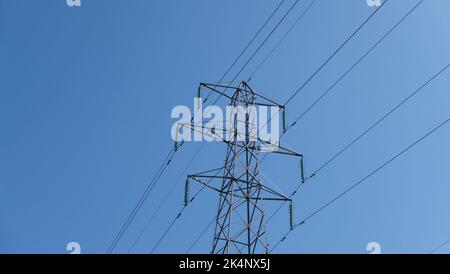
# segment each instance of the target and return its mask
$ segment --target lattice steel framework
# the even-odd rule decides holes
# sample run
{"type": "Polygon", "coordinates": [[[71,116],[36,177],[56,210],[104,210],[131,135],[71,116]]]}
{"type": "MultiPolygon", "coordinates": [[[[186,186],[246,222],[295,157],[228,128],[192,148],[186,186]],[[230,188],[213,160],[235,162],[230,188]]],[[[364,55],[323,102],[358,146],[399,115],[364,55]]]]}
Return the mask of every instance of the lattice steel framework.
{"type": "MultiPolygon", "coordinates": [[[[291,199],[278,191],[268,186],[261,180],[260,167],[260,153],[277,153],[301,158],[301,180],[304,181],[303,162],[303,155],[277,144],[275,149],[266,141],[261,140],[258,134],[259,127],[253,122],[251,113],[245,112],[245,121],[238,121],[238,114],[232,116],[232,127],[227,129],[219,129],[224,133],[230,133],[228,138],[219,136],[217,128],[205,128],[204,124],[198,125],[191,124],[185,126],[195,131],[210,135],[227,145],[224,165],[218,168],[204,172],[187,176],[186,185],[185,203],[189,203],[189,190],[191,181],[195,181],[219,193],[219,199],[215,225],[212,253],[216,254],[243,253],[251,254],[260,253],[268,253],[269,247],[267,236],[265,211],[263,202],[274,201],[289,203],[291,224],[292,227],[292,206],[291,199]],[[238,124],[245,125],[245,136],[239,136],[238,124]]],[[[277,107],[282,112],[283,128],[286,124],[285,107],[262,95],[257,93],[244,81],[238,87],[202,83],[199,88],[199,98],[203,88],[227,98],[230,106],[247,108],[256,106],[277,107]]],[[[275,116],[280,119],[279,115],[275,116]]]]}

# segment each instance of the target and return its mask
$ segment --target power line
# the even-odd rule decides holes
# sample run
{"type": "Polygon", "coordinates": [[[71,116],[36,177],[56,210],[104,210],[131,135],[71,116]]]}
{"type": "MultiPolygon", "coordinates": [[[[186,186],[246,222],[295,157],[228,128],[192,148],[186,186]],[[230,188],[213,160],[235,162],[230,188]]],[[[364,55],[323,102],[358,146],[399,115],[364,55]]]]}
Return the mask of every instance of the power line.
{"type": "Polygon", "coordinates": [[[430,251],[429,252],[428,254],[433,254],[437,252],[439,250],[446,246],[450,243],[450,239],[449,239],[446,241],[434,248],[430,251]]]}
{"type": "Polygon", "coordinates": [[[282,0],[275,9],[269,17],[256,33],[252,38],[247,45],[242,51],[239,55],[234,61],[224,74],[219,82],[221,82],[236,64],[239,60],[253,43],[265,27],[270,21],[277,12],[281,7],[285,1],[286,0],[282,0]]]}
{"type": "MultiPolygon", "coordinates": [[[[249,64],[278,28],[299,2],[301,0],[297,0],[288,10],[277,24],[258,47],[242,67],[235,76],[229,83],[233,83],[239,76],[249,64]]],[[[269,18],[258,31],[255,36],[251,40],[251,41],[245,48],[241,53],[238,58],[234,61],[232,65],[222,77],[220,81],[224,80],[226,75],[230,72],[232,68],[243,55],[247,50],[251,44],[261,32],[262,30],[279,9],[286,0],[283,0],[277,7],[274,11],[269,18]]],[[[206,102],[208,98],[212,93],[211,90],[207,97],[203,102],[206,102]]],[[[218,94],[217,98],[213,104],[217,103],[220,97],[218,94]]],[[[225,88],[224,92],[228,89],[225,88]]]]}
{"type": "MultiPolygon", "coordinates": [[[[379,40],[363,55],[329,88],[312,104],[308,108],[305,112],[304,112],[288,127],[284,131],[281,136],[282,136],[293,127],[297,125],[298,121],[317,104],[339,83],[363,60],[387,37],[423,2],[422,0],[415,6],[379,40]]],[[[332,60],[336,55],[363,27],[387,2],[386,1],[372,13],[338,48],[300,87],[297,91],[293,93],[290,98],[286,101],[285,106],[289,104],[310,81],[332,60]]],[[[269,120],[266,124],[267,124],[273,119],[274,115],[269,120]]]]}
{"type": "MultiPolygon", "coordinates": [[[[171,161],[177,150],[175,150],[164,167],[160,173],[155,176],[156,180],[154,179],[147,188],[143,195],[134,209],[117,236],[108,250],[108,253],[111,253],[118,243],[140,209],[148,196],[159,179],[171,161]]],[[[290,8],[285,14],[275,27],[259,46],[258,48],[237,74],[232,81],[233,82],[251,61],[268,40],[289,14],[297,4],[298,4],[299,0],[297,0],[290,8]]],[[[267,21],[263,25],[263,26],[251,40],[250,44],[253,42],[264,27],[270,20],[283,3],[283,0],[277,7],[275,11],[271,15],[267,21]]],[[[241,57],[245,52],[249,46],[248,44],[240,55],[241,57]]],[[[225,75],[232,69],[228,69],[224,75],[221,80],[225,79],[225,75]]],[[[209,98],[209,94],[205,100],[205,101],[209,98]]],[[[234,65],[237,61],[233,62],[234,65]]]]}
{"type": "Polygon", "coordinates": [[[199,241],[209,229],[212,225],[216,219],[215,217],[214,217],[205,228],[201,233],[190,246],[187,250],[186,253],[186,254],[190,253],[191,250],[196,246],[199,241]]]}
{"type": "MultiPolygon", "coordinates": [[[[309,176],[304,182],[305,183],[309,182],[313,178],[320,172],[333,162],[342,154],[346,151],[384,121],[389,117],[402,106],[405,104],[421,91],[427,86],[434,80],[443,73],[449,68],[450,64],[449,64],[434,75],[430,78],[423,84],[408,96],[379,119],[375,123],[371,124],[368,128],[359,135],[330,158],[326,161],[309,176]]],[[[273,218],[281,209],[285,204],[283,202],[271,216],[269,220],[273,218]]],[[[300,184],[294,191],[291,195],[290,198],[294,197],[300,189],[304,184],[300,184]]]]}
{"type": "MultiPolygon", "coordinates": [[[[218,83],[222,82],[231,71],[232,69],[237,63],[253,43],[262,31],[271,20],[284,3],[287,0],[282,0],[273,11],[269,17],[268,17],[264,23],[258,30],[245,47],[233,62],[228,68],[222,76],[218,82],[218,83]]],[[[206,97],[204,101],[202,102],[205,103],[211,95],[211,91],[206,97]]],[[[236,76],[231,82],[236,81],[234,80],[238,77],[236,76]]],[[[220,96],[218,96],[214,104],[215,104],[220,96]]]]}
{"type": "MultiPolygon", "coordinates": [[[[285,105],[289,104],[293,98],[297,96],[300,91],[316,76],[344,47],[375,15],[389,0],[386,0],[360,25],[333,53],[308,79],[286,102],[285,105]]],[[[254,75],[273,53],[279,46],[296,25],[303,17],[309,10],[315,2],[315,0],[310,3],[310,4],[306,9],[295,22],[288,31],[272,50],[262,63],[256,69],[253,74],[254,75]]],[[[200,239],[211,225],[209,224],[203,231],[203,232],[194,242],[189,249],[188,252],[197,244],[200,239]]],[[[282,203],[278,209],[269,217],[269,221],[278,213],[285,204],[286,203],[282,203]]],[[[303,183],[291,194],[290,198],[296,195],[303,183]]],[[[272,120],[274,116],[269,119],[268,123],[272,120]]],[[[267,157],[263,157],[261,163],[263,160],[267,157]]],[[[286,132],[282,133],[282,137],[283,136],[286,132]]]]}
{"type": "Polygon", "coordinates": [[[450,122],[450,118],[449,118],[437,126],[427,133],[422,137],[413,143],[391,158],[386,162],[371,172],[363,178],[348,188],[343,192],[319,208],[307,217],[300,222],[296,224],[293,228],[284,235],[282,239],[275,244],[271,251],[277,248],[281,243],[285,241],[289,234],[299,227],[303,225],[308,221],[330,206],[363,183],[389,165],[404,154],[411,150],[417,145],[442,128],[450,122]]]}
{"type": "MultiPolygon", "coordinates": [[[[179,219],[181,217],[185,210],[196,198],[206,187],[207,186],[203,186],[183,207],[181,211],[177,214],[173,221],[172,221],[164,232],[159,239],[152,249],[150,253],[151,254],[152,254],[164,239],[168,233],[179,219]]],[[[218,169],[216,175],[217,176],[223,169],[218,169]]],[[[211,182],[212,178],[208,180],[211,182]]]]}
{"type": "Polygon", "coordinates": [[[442,69],[434,75],[418,88],[393,108],[378,120],[374,123],[346,146],[340,150],[328,160],[319,167],[311,176],[314,177],[315,175],[326,167],[347,150],[371,131],[382,122],[390,116],[397,110],[411,99],[421,91],[440,75],[448,69],[450,65],[448,65],[442,69]]]}
{"type": "Polygon", "coordinates": [[[262,61],[250,75],[248,82],[249,81],[250,81],[268,60],[274,53],[289,35],[308,12],[310,10],[317,0],[313,0],[301,14],[298,18],[292,25],[289,29],[272,49],[266,56],[262,61]]]}
{"type": "Polygon", "coordinates": [[[189,206],[191,202],[193,202],[198,195],[206,188],[204,187],[198,191],[186,205],[184,205],[180,212],[177,215],[173,220],[168,227],[161,236],[157,242],[152,249],[150,253],[150,254],[154,254],[153,253],[162,241],[170,231],[176,222],[182,215],[183,214],[185,209],[189,206]]]}
{"type": "Polygon", "coordinates": [[[286,102],[285,105],[286,105],[292,101],[294,97],[296,97],[300,91],[302,91],[315,76],[332,60],[349,41],[367,24],[372,18],[373,17],[380,11],[389,0],[386,0],[377,8],[375,10],[349,37],[345,40],[321,66],[303,83],[286,102]]]}
{"type": "MultiPolygon", "coordinates": [[[[266,37],[256,50],[251,56],[240,70],[235,76],[231,82],[234,82],[237,78],[243,71],[253,59],[274,33],[291,12],[300,1],[301,0],[297,0],[288,10],[277,24],[272,30],[266,37]]],[[[197,155],[202,148],[203,147],[200,147],[196,153],[197,155]]],[[[173,225],[175,222],[169,226],[168,230],[170,230],[173,225]]],[[[214,104],[218,101],[219,97],[218,97],[213,104],[214,104]]],[[[278,10],[282,3],[280,3],[281,4],[277,7],[277,11],[278,10]]],[[[211,94],[211,92],[210,92],[207,97],[208,98],[211,94]]],[[[266,25],[268,21],[266,21],[264,25],[266,25]]],[[[206,102],[207,98],[206,100],[202,102],[206,102]]],[[[163,239],[164,237],[166,235],[163,235],[163,239]]],[[[270,16],[273,16],[274,12],[273,14],[270,16]]],[[[257,32],[260,33],[260,31],[257,32]]],[[[223,80],[224,76],[222,79],[223,80]]]]}
{"type": "Polygon", "coordinates": [[[128,217],[121,229],[118,233],[110,246],[107,251],[108,254],[112,252],[115,248],[132,222],[138,212],[153,189],[157,182],[171,162],[171,159],[176,151],[172,148],[160,167],[150,183],[147,187],[134,208],[128,217]]]}
{"type": "MultiPolygon", "coordinates": [[[[153,189],[156,184],[159,180],[169,164],[170,164],[178,150],[173,148],[172,148],[167,158],[163,162],[161,166],[139,200],[135,207],[128,217],[126,221],[114,239],[107,251],[108,254],[113,252],[113,251],[134,219],[136,215],[153,189]]],[[[282,0],[262,26],[257,32],[241,53],[235,60],[231,66],[226,71],[219,81],[220,82],[224,80],[226,76],[232,68],[247,50],[249,47],[264,28],[273,17],[285,1],[286,0],[282,0]]],[[[210,92],[203,102],[207,101],[211,94],[210,92]]],[[[239,73],[238,73],[232,81],[234,81],[238,77],[239,73]]],[[[219,100],[220,96],[218,96],[214,103],[214,104],[219,100]]],[[[246,65],[250,62],[252,58],[250,58],[246,65]]],[[[184,142],[180,143],[180,147],[182,146],[184,142]]],[[[263,46],[261,45],[258,50],[263,46]]],[[[202,149],[200,147],[199,151],[202,149]]]]}
{"type": "MultiPolygon", "coordinates": [[[[366,130],[352,141],[346,146],[339,151],[317,169],[305,180],[305,183],[314,177],[321,171],[339,157],[343,153],[346,151],[358,141],[368,134],[371,131],[383,121],[391,115],[398,109],[407,102],[424,88],[437,77],[449,68],[449,64],[441,70],[422,85],[406,98],[373,124],[366,130]]],[[[421,2],[410,11],[410,12],[385,35],[383,39],[405,19],[410,14],[416,9],[421,2]]],[[[283,202],[273,214],[270,218],[277,214],[285,204],[283,202]]],[[[303,184],[297,187],[294,191],[291,197],[295,195],[299,190],[303,184]]],[[[286,132],[297,124],[298,118],[286,131],[286,132]]],[[[337,81],[340,81],[347,75],[350,70],[349,70],[337,81]]],[[[379,40],[375,45],[369,52],[373,50],[382,40],[379,40]]],[[[360,62],[369,53],[366,53],[356,64],[360,62]]],[[[329,90],[335,86],[339,82],[336,82],[329,90]]],[[[354,65],[350,68],[352,69],[357,65],[354,65]]]]}
{"type": "MultiPolygon", "coordinates": [[[[330,61],[362,28],[375,14],[388,1],[386,1],[372,13],[338,48],[311,76],[286,102],[285,105],[289,104],[295,96],[297,96],[300,90],[302,90],[330,61]]],[[[333,88],[352,70],[371,52],[397,27],[421,4],[423,0],[417,5],[404,17],[389,31],[365,54],[346,72],[329,88],[325,94],[329,92],[333,88]]],[[[313,173],[310,177],[306,178],[305,183],[314,176],[326,166],[336,159],[337,157],[349,148],[377,125],[394,111],[395,109],[381,120],[370,128],[359,137],[352,142],[337,155],[336,155],[329,160],[320,168],[313,173]]],[[[296,126],[298,121],[304,116],[304,114],[299,118],[283,132],[281,136],[284,136],[292,127],[296,126]]],[[[269,220],[273,218],[281,209],[286,203],[282,203],[275,211],[270,217],[269,220]]],[[[300,184],[294,191],[291,195],[291,197],[295,196],[298,191],[299,191],[303,184],[300,184]]],[[[413,96],[436,77],[438,76],[436,75],[416,92],[411,97],[413,96]]],[[[323,94],[314,104],[307,109],[310,110],[320,99],[324,97],[323,94]]],[[[397,108],[398,108],[406,102],[402,102],[397,108]]],[[[443,72],[444,71],[439,71],[438,75],[443,72]]],[[[411,98],[407,98],[406,101],[407,101],[411,98]]]]}
{"type": "Polygon", "coordinates": [[[336,81],[333,84],[333,85],[329,88],[315,101],[298,117],[290,127],[294,126],[316,105],[335,87],[358,65],[383,41],[400,25],[422,4],[424,0],[421,0],[398,22],[380,39],[362,56],[336,81]]]}
{"type": "MultiPolygon", "coordinates": [[[[349,148],[355,143],[367,134],[374,128],[399,108],[413,97],[420,91],[449,67],[448,65],[440,71],[415,91],[398,105],[389,112],[354,140],[350,144],[345,147],[318,169],[308,179],[308,180],[315,176],[319,172],[349,148]]],[[[328,90],[331,90],[335,86],[358,64],[379,44],[396,28],[420,5],[424,1],[422,0],[405,16],[389,31],[385,35],[355,64],[328,90]]],[[[277,210],[269,219],[269,220],[280,210],[282,206],[280,206],[277,210]]],[[[297,188],[292,195],[292,196],[296,194],[299,188],[297,188]]],[[[194,242],[193,246],[198,242],[199,238],[194,242]]],[[[295,126],[296,123],[294,123],[291,127],[295,126]]],[[[204,233],[199,236],[201,237],[204,233]]],[[[295,121],[298,122],[298,120],[295,121]]]]}
{"type": "MultiPolygon", "coordinates": [[[[390,116],[394,112],[413,97],[432,81],[446,70],[450,66],[448,65],[440,71],[420,87],[403,101],[375,123],[336,154],[327,161],[320,167],[310,176],[305,180],[305,183],[317,175],[318,171],[319,172],[327,166],[358,141],[366,135],[384,120],[390,116]]],[[[342,76],[328,89],[326,93],[327,93],[335,86],[358,64],[379,44],[397,27],[421,4],[423,0],[422,0],[405,16],[389,31],[365,54],[342,76]]],[[[285,204],[283,202],[270,218],[277,214],[285,204]]],[[[283,135],[291,128],[295,126],[299,120],[298,118],[292,125],[287,128],[283,135]]],[[[303,184],[297,187],[293,192],[292,196],[296,195],[300,188],[303,184]]],[[[317,100],[313,105],[317,104],[317,100]]],[[[366,19],[365,23],[368,21],[366,19]]],[[[300,118],[304,116],[303,114],[300,118]]],[[[312,107],[308,108],[311,109],[312,107]]],[[[320,97],[323,98],[323,96],[320,97]]]]}
{"type": "MultiPolygon", "coordinates": [[[[350,40],[354,38],[359,31],[372,19],[375,15],[389,0],[387,0],[382,3],[380,7],[376,8],[376,10],[370,14],[370,16],[361,24],[358,27],[336,50],[327,58],[325,62],[321,64],[317,70],[297,89],[289,98],[285,103],[284,106],[287,106],[299,93],[301,91],[306,87],[323,68],[341,51],[350,40]]],[[[286,128],[282,135],[282,136],[292,127],[296,125],[296,122],[286,128]]],[[[266,125],[274,118],[276,114],[275,114],[267,121],[266,125]]],[[[280,111],[280,109],[277,113],[277,115],[280,111]]]]}
{"type": "Polygon", "coordinates": [[[265,44],[270,38],[273,34],[283,22],[292,11],[295,7],[300,1],[301,0],[296,0],[294,3],[288,10],[277,24],[267,36],[256,50],[247,61],[241,69],[237,74],[236,77],[230,82],[234,82],[237,78],[253,59],[258,53],[265,44]]]}
{"type": "MultiPolygon", "coordinates": [[[[269,34],[263,41],[250,58],[244,65],[236,75],[230,83],[234,82],[237,78],[248,65],[257,54],[259,51],[265,44],[282,23],[292,11],[295,7],[300,1],[301,0],[298,0],[294,2],[294,3],[284,15],[274,28],[272,30],[269,34]]],[[[303,17],[309,10],[316,1],[317,0],[313,0],[312,2],[300,16],[296,21],[292,27],[290,29],[277,44],[275,48],[273,49],[269,55],[271,55],[281,43],[289,34],[295,26],[303,17]]],[[[258,66],[258,69],[262,67],[263,63],[258,66]]],[[[284,1],[276,8],[278,9],[284,1]]],[[[239,56],[242,56],[245,51],[244,49],[244,52],[239,56]]],[[[267,59],[271,56],[267,56],[266,59],[267,59]]],[[[264,25],[267,25],[267,20],[266,22],[264,25]]],[[[253,74],[253,76],[256,72],[256,70],[253,74]]],[[[273,15],[272,13],[271,18],[273,15]]],[[[260,31],[257,32],[260,33],[260,31]]],[[[253,38],[252,41],[254,40],[253,38]]]]}
{"type": "Polygon", "coordinates": [[[196,152],[182,172],[180,174],[175,182],[172,186],[169,191],[164,198],[160,203],[157,208],[154,212],[141,231],[138,236],[130,247],[128,252],[130,253],[142,237],[145,232],[154,219],[173,192],[179,184],[181,179],[190,167],[194,161],[196,157],[198,157],[202,147],[206,144],[204,142],[199,149],[196,152]]]}
{"type": "MultiPolygon", "coordinates": [[[[343,153],[346,151],[358,141],[364,137],[376,127],[389,117],[402,106],[405,104],[415,96],[433,81],[450,67],[450,63],[442,69],[431,77],[424,83],[420,87],[416,89],[409,95],[403,100],[370,126],[347,145],[342,149],[340,150],[328,160],[323,163],[312,175],[305,179],[305,183],[314,177],[321,171],[334,161],[343,153]]],[[[267,223],[281,210],[285,203],[284,203],[278,207],[272,215],[268,218],[267,223]]],[[[304,184],[300,184],[288,198],[293,198],[304,184]]],[[[195,246],[206,231],[204,231],[196,240],[191,246],[188,252],[195,246]]],[[[208,227],[204,230],[209,229],[210,225],[208,227]]],[[[261,162],[265,159],[264,157],[261,162]]]]}

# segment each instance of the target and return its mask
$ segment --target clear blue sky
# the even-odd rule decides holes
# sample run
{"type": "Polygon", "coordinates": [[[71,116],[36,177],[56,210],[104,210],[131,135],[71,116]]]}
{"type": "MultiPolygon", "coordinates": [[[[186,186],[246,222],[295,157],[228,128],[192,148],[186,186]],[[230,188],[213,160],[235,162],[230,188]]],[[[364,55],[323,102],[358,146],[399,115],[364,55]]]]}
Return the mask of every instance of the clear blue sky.
{"type": "MultiPolygon", "coordinates": [[[[173,144],[170,135],[170,110],[177,105],[191,105],[199,82],[216,82],[279,2],[266,0],[197,0],[119,1],[83,0],[80,8],[69,8],[63,0],[28,1],[22,0],[0,0],[0,253],[64,253],[67,242],[79,242],[84,253],[104,253],[173,144]]],[[[375,241],[381,244],[383,253],[427,252],[450,237],[449,199],[450,129],[448,125],[293,233],[276,251],[286,253],[366,253],[366,244],[375,241]]],[[[423,4],[351,73],[284,138],[286,144],[305,154],[307,171],[312,171],[447,64],[450,59],[450,2],[446,0],[425,0],[423,4]]],[[[295,197],[295,219],[301,220],[441,122],[450,117],[450,73],[446,72],[316,177],[295,197]]],[[[364,0],[339,1],[319,0],[250,83],[281,102],[285,101],[373,10],[364,0]]],[[[391,0],[304,90],[289,106],[289,120],[298,115],[325,90],[387,31],[416,4],[419,0],[391,0]]],[[[205,191],[190,207],[156,251],[165,253],[184,252],[213,217],[217,198],[216,193],[205,191]]],[[[168,190],[173,185],[200,144],[185,144],[161,179],[117,249],[125,253],[168,190]]],[[[132,252],[148,252],[183,205],[184,174],[182,180],[132,252]]],[[[276,156],[264,163],[263,172],[288,194],[297,186],[298,162],[276,156]]],[[[224,148],[219,144],[207,144],[189,170],[194,172],[216,168],[224,158],[224,148]]],[[[310,1],[304,0],[274,35],[239,79],[245,79],[294,21],[310,1]]],[[[288,211],[285,207],[268,226],[270,240],[275,243],[288,228],[288,211]]],[[[209,252],[212,235],[209,231],[192,252],[209,252]]],[[[450,252],[450,246],[445,246],[440,252],[450,252]]]]}

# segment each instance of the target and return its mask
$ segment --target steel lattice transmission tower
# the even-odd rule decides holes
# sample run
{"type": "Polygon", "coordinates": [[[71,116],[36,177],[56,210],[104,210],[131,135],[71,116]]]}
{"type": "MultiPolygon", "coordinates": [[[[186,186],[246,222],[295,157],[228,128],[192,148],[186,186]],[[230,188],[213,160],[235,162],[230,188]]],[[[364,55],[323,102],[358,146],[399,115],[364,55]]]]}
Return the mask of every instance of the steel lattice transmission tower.
{"type": "Polygon", "coordinates": [[[268,253],[269,247],[266,226],[266,216],[264,208],[264,202],[289,202],[290,214],[290,224],[292,228],[292,203],[291,198],[268,186],[261,178],[260,165],[260,156],[264,153],[277,153],[301,158],[301,183],[304,183],[303,156],[289,149],[282,147],[279,142],[275,145],[259,138],[260,127],[268,126],[272,119],[269,117],[280,119],[279,113],[282,113],[283,127],[285,131],[286,122],[285,107],[256,92],[245,82],[236,87],[201,83],[199,90],[199,99],[203,89],[219,94],[229,101],[228,105],[238,110],[228,117],[229,126],[222,128],[209,128],[203,124],[198,125],[191,123],[185,126],[192,130],[213,137],[227,145],[224,165],[218,168],[188,176],[186,181],[185,204],[189,203],[189,196],[190,182],[195,181],[219,193],[219,199],[215,225],[212,253],[217,254],[241,253],[254,254],[268,253]],[[278,109],[277,113],[272,113],[264,122],[260,121],[259,127],[251,110],[261,106],[274,109],[278,109]],[[244,116],[240,111],[245,110],[244,116]]]}

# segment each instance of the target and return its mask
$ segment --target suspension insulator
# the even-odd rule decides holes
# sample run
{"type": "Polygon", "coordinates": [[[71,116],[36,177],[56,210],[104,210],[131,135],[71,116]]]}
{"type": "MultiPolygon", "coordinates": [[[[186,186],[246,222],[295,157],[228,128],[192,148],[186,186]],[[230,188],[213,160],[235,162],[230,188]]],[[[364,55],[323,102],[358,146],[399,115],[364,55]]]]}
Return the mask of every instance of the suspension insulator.
{"type": "Polygon", "coordinates": [[[197,110],[199,110],[200,109],[203,102],[203,100],[201,98],[201,85],[198,89],[196,103],[197,110]]]}
{"type": "Polygon", "coordinates": [[[301,157],[300,167],[301,171],[301,178],[302,184],[305,183],[305,176],[304,163],[304,159],[305,158],[301,157]]]}
{"type": "Polygon", "coordinates": [[[294,203],[290,202],[289,207],[289,215],[290,229],[293,230],[294,226],[294,219],[293,204],[294,203]]]}
{"type": "Polygon", "coordinates": [[[286,132],[287,128],[286,112],[286,110],[287,109],[283,108],[282,119],[283,117],[283,132],[286,132]]]}
{"type": "Polygon", "coordinates": [[[177,151],[179,147],[179,141],[178,143],[179,137],[179,128],[177,127],[176,135],[175,138],[174,147],[175,151],[177,151]]]}
{"type": "Polygon", "coordinates": [[[190,182],[188,178],[186,181],[185,188],[184,205],[187,206],[189,202],[190,192],[190,182]]]}
{"type": "Polygon", "coordinates": [[[183,141],[180,142],[180,136],[179,138],[180,133],[180,131],[179,133],[181,127],[183,126],[179,124],[177,124],[175,139],[175,141],[174,148],[176,152],[179,149],[183,143],[183,141]]]}

